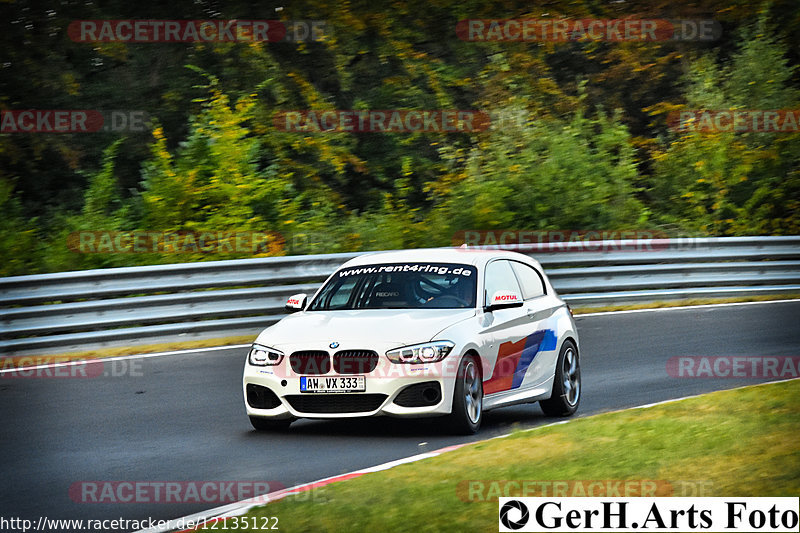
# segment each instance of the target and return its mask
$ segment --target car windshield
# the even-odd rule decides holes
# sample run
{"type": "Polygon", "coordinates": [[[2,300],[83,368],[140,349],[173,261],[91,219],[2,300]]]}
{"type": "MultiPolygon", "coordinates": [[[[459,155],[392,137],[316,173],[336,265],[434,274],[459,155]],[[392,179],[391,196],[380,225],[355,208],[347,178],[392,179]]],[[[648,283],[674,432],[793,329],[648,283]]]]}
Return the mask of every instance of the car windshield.
{"type": "Polygon", "coordinates": [[[446,263],[391,263],[346,268],[337,272],[322,289],[307,309],[313,311],[367,309],[399,309],[474,308],[476,299],[476,267],[467,265],[446,263]]]}

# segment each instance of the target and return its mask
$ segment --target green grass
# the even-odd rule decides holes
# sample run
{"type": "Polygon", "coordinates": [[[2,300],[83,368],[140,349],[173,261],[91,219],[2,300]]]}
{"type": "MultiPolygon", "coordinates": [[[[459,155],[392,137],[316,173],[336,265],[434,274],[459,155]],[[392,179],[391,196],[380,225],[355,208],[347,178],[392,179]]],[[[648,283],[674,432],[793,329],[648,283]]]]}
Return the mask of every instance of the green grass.
{"type": "Polygon", "coordinates": [[[635,409],[576,419],[567,424],[517,432],[505,438],[478,443],[432,458],[332,485],[253,509],[247,517],[278,517],[280,530],[294,532],[391,531],[443,531],[464,532],[497,531],[497,502],[493,501],[470,501],[464,487],[467,480],[667,480],[672,488],[702,487],[701,494],[672,492],[677,496],[787,496],[800,494],[800,380],[714,393],[645,409],[635,409]]]}

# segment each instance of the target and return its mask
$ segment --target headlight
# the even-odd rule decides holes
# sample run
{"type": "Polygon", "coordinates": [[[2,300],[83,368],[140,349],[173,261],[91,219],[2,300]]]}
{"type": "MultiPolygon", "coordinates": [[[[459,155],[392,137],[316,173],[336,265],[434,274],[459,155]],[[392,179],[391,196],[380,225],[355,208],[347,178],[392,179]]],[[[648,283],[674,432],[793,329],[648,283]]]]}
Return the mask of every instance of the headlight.
{"type": "Polygon", "coordinates": [[[403,364],[431,363],[440,361],[446,357],[454,347],[454,343],[447,341],[435,341],[433,342],[407,346],[391,350],[386,352],[386,356],[394,363],[403,364]]]}
{"type": "Polygon", "coordinates": [[[254,343],[250,350],[248,358],[250,364],[260,366],[270,366],[279,364],[282,360],[285,354],[277,350],[254,343]]]}

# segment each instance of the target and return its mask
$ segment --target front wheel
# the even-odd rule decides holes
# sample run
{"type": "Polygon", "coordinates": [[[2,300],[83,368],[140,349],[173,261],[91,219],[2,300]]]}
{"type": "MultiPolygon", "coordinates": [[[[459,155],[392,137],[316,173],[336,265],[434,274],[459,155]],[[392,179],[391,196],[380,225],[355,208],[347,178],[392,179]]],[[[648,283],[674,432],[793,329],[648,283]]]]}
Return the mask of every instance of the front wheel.
{"type": "Polygon", "coordinates": [[[558,357],[551,398],[539,402],[542,409],[547,416],[555,416],[560,417],[569,416],[575,413],[580,402],[581,394],[581,377],[578,351],[573,341],[567,340],[563,344],[558,357]]]}
{"type": "Polygon", "coordinates": [[[452,429],[458,433],[473,434],[477,432],[481,425],[483,410],[482,411],[483,392],[482,377],[476,358],[471,355],[467,355],[462,360],[458,368],[456,379],[452,410],[449,418],[452,429]]]}

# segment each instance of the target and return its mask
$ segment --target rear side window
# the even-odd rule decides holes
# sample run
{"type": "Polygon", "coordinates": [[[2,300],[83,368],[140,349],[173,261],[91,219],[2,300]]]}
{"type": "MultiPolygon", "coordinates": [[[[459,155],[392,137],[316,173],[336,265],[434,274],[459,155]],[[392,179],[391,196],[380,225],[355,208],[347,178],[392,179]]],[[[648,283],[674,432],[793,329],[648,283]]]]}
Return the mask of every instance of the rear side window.
{"type": "Polygon", "coordinates": [[[488,303],[496,291],[502,290],[520,293],[520,288],[509,261],[503,260],[497,260],[488,264],[485,275],[485,280],[486,302],[488,303]]]}
{"type": "Polygon", "coordinates": [[[540,275],[537,270],[530,266],[519,262],[511,262],[512,267],[517,276],[521,286],[523,299],[526,300],[540,296],[545,294],[544,284],[540,275]]]}

